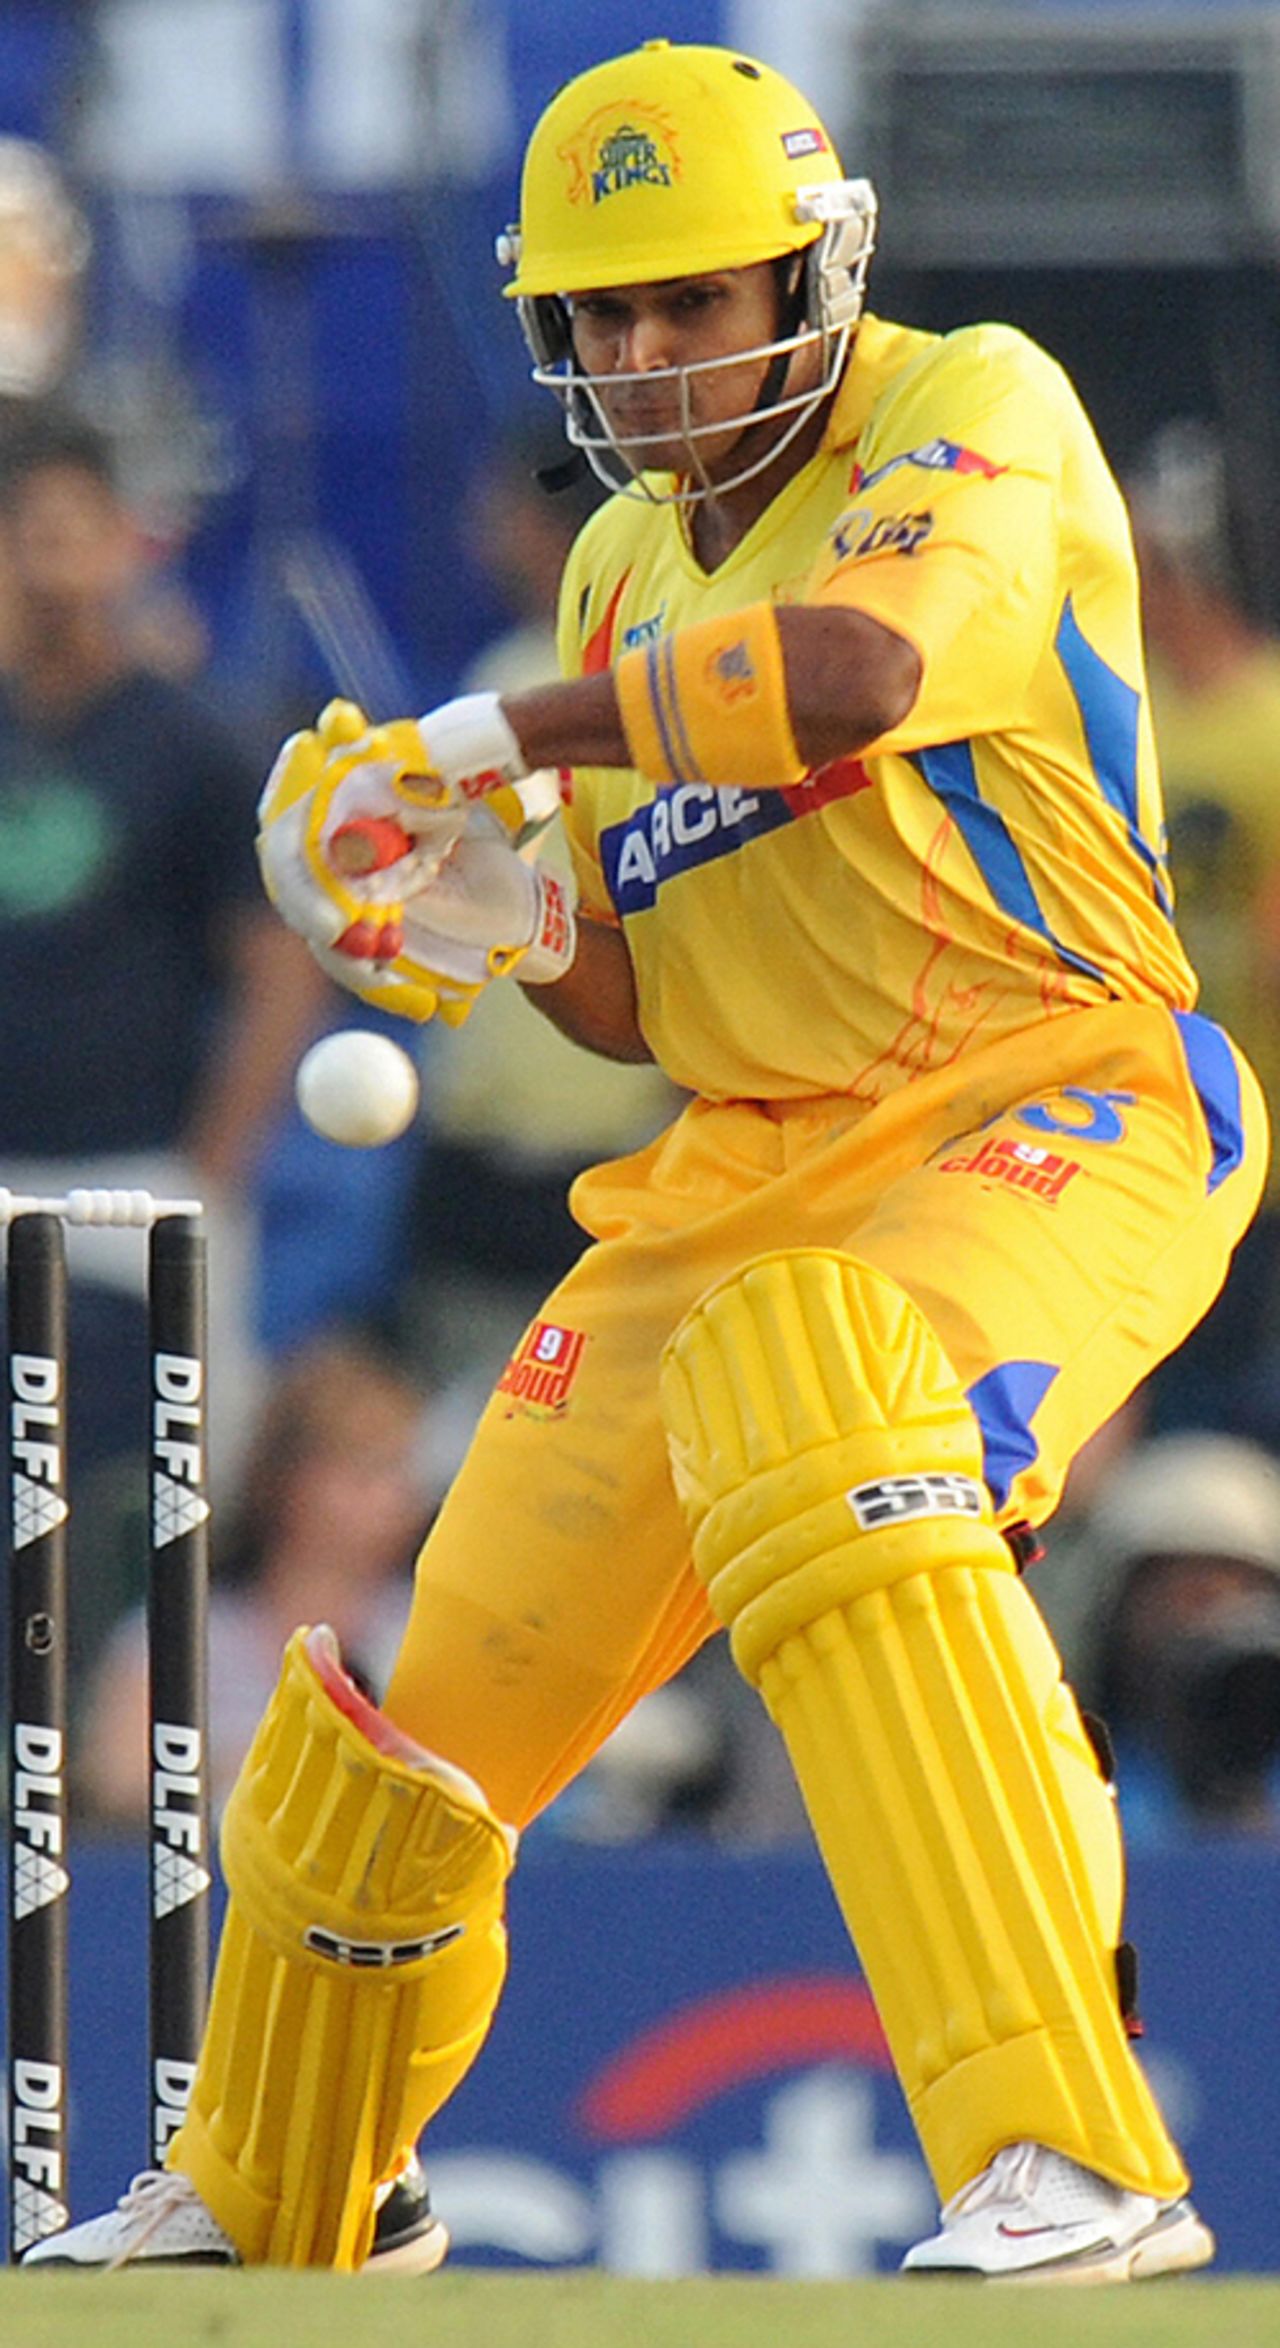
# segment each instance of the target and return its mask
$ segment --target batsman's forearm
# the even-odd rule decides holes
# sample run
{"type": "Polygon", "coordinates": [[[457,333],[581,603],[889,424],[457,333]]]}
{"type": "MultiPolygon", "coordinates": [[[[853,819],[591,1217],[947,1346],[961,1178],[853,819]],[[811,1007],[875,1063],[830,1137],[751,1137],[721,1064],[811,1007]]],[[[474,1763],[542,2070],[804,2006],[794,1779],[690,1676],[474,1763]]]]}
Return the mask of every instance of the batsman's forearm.
{"type": "MultiPolygon", "coordinates": [[[[782,655],[780,693],[785,697],[785,715],[798,754],[811,768],[860,750],[903,719],[920,689],[921,664],[914,648],[882,624],[851,608],[812,605],[781,607],[767,623],[775,628],[782,655]]],[[[501,706],[530,768],[565,766],[630,767],[637,763],[628,739],[612,671],[589,677],[567,680],[504,697],[501,706]]],[[[710,780],[741,782],[739,770],[721,777],[708,755],[701,770],[710,780]]],[[[753,777],[756,787],[794,777],[753,777]]]]}
{"type": "Polygon", "coordinates": [[[555,682],[502,697],[502,708],[518,740],[529,770],[571,765],[625,767],[632,763],[611,676],[605,672],[586,678],[555,682]]]}
{"type": "Polygon", "coordinates": [[[639,1026],[633,972],[625,938],[621,932],[580,916],[577,927],[577,953],[570,969],[559,981],[525,988],[526,999],[550,1019],[563,1034],[601,1056],[624,1062],[651,1062],[653,1056],[639,1026]]]}

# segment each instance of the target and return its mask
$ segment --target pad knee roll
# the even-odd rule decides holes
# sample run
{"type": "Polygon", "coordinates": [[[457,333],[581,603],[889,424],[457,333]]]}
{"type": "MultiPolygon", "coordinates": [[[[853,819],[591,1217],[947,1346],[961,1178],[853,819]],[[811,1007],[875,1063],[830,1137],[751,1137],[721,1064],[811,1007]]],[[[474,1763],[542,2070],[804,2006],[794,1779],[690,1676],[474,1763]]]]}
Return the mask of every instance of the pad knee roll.
{"type": "Polygon", "coordinates": [[[895,1283],[849,1257],[824,1250],[763,1256],[700,1299],[663,1354],[661,1400],[676,1486],[694,1535],[694,1561],[746,1677],[758,1684],[761,1665],[789,1634],[866,1591],[945,1565],[964,1562],[1012,1573],[1013,1560],[993,1521],[978,1427],[940,1345],[915,1305],[895,1283]]]}
{"type": "Polygon", "coordinates": [[[1115,1981],[1124,1873],[1115,1811],[1049,1637],[996,1528],[982,1475],[980,1433],[953,1371],[925,1318],[897,1285],[850,1257],[811,1251],[762,1258],[700,1300],[666,1349],[661,1388],[675,1477],[693,1532],[695,1561],[744,1671],[758,1687],[785,1741],[838,1897],[867,1974],[923,2146],[945,2199],[1009,2142],[1037,2139],[1137,2190],[1173,2198],[1187,2181],[1126,2041],[1115,1981]]]}
{"type": "Polygon", "coordinates": [[[515,1842],[468,1777],[409,1745],[345,1678],[329,1633],[298,1633],[286,1652],[280,1683],[231,1796],[221,1835],[229,1901],[206,2034],[186,2120],[171,2148],[171,2163],[188,2174],[248,2262],[355,2268],[369,2248],[375,2188],[467,2069],[487,2030],[505,1972],[503,1897],[515,1842]]]}

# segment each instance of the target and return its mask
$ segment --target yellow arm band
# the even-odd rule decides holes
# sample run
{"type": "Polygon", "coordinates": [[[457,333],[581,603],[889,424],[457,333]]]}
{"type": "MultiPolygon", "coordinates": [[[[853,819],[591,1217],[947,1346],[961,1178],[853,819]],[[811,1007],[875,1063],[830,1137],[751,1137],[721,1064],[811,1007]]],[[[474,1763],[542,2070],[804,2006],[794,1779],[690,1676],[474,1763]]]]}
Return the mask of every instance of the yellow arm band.
{"type": "Polygon", "coordinates": [[[614,670],[615,687],[632,764],[652,782],[787,787],[799,782],[808,771],[792,732],[780,635],[773,605],[763,601],[721,618],[702,621],[622,655],[614,670]]]}

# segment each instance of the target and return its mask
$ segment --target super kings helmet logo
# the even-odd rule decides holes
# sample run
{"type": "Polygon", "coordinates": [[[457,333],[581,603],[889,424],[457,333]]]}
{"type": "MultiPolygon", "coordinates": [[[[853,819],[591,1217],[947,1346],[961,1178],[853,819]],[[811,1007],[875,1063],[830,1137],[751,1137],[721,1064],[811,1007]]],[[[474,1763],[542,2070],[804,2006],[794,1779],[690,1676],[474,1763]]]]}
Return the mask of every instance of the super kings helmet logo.
{"type": "Polygon", "coordinates": [[[620,121],[614,108],[593,116],[559,153],[569,169],[568,199],[572,203],[597,204],[627,188],[639,186],[669,187],[682,176],[675,129],[666,117],[650,107],[631,107],[620,121]]]}

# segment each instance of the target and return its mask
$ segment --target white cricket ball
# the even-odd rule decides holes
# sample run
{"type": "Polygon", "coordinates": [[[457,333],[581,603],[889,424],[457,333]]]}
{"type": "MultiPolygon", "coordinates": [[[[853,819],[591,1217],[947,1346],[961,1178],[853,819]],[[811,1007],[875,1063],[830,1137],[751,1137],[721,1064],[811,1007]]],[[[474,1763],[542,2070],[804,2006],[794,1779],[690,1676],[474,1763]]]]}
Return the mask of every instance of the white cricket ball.
{"type": "Polygon", "coordinates": [[[413,1062],[402,1048],[382,1034],[347,1028],[322,1038],[307,1051],[297,1068],[295,1092],[303,1116],[315,1131],[335,1143],[353,1147],[373,1147],[388,1143],[405,1132],[415,1115],[419,1098],[419,1079],[413,1062]]]}

